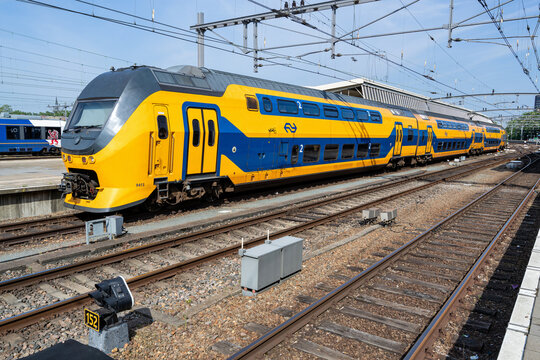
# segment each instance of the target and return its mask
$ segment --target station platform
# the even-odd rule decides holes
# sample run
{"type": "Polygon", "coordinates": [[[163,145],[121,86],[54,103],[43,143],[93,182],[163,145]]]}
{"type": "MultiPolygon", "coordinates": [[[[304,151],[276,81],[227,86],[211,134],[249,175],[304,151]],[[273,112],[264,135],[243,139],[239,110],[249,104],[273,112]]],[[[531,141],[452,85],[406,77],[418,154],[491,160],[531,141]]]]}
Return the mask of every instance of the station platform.
{"type": "Polygon", "coordinates": [[[540,299],[539,295],[540,283],[540,232],[539,230],[529,261],[508,326],[497,360],[536,360],[540,359],[540,299]]]}
{"type": "Polygon", "coordinates": [[[34,216],[47,215],[60,212],[67,211],[63,204],[61,197],[61,193],[57,190],[59,184],[65,171],[65,167],[61,158],[35,158],[37,159],[23,160],[0,161],[0,221],[5,220],[34,216]]]}
{"type": "Polygon", "coordinates": [[[0,193],[21,191],[21,189],[31,189],[37,187],[41,188],[46,187],[56,187],[62,178],[62,173],[66,171],[62,159],[58,158],[50,158],[44,159],[40,158],[27,160],[0,161],[0,193]]]}

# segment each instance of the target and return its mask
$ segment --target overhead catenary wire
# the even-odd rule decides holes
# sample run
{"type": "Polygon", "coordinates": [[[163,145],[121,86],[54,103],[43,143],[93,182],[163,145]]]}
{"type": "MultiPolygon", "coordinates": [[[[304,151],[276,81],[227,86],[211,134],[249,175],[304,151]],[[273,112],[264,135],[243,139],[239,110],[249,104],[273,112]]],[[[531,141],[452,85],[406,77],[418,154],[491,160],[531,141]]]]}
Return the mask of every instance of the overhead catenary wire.
{"type": "MultiPolygon", "coordinates": [[[[269,63],[266,65],[278,65],[287,67],[293,69],[303,71],[341,80],[340,76],[322,73],[319,71],[313,71],[306,69],[296,67],[290,64],[283,64],[275,61],[263,60],[269,63]]],[[[90,15],[70,9],[66,9],[69,11],[93,17],[99,19],[114,22],[122,25],[129,26],[134,24],[127,24],[120,20],[97,16],[93,14],[90,15]]],[[[160,35],[169,36],[175,38],[179,38],[179,36],[171,36],[171,34],[163,34],[168,31],[164,29],[160,29],[151,31],[160,35]]],[[[225,51],[242,56],[240,53],[218,47],[219,46],[205,45],[218,50],[225,51]]],[[[391,61],[386,55],[374,54],[372,50],[370,53],[385,61],[391,61]]],[[[50,4],[41,3],[37,1],[24,1],[26,2],[36,4],[43,4],[46,6],[61,9],[61,7],[56,7],[50,4]]],[[[456,88],[440,82],[440,85],[451,88],[459,92],[466,93],[456,88]]],[[[196,35],[187,35],[192,33],[188,30],[177,28],[184,32],[185,32],[187,37],[193,37],[196,35]]],[[[147,31],[150,29],[144,29],[138,24],[132,27],[147,31]]],[[[337,69],[329,67],[325,67],[329,70],[342,73],[337,69]]],[[[180,38],[180,40],[188,41],[192,43],[197,43],[189,39],[180,38]]],[[[97,5],[84,1],[78,1],[93,6],[97,5]]],[[[125,14],[125,16],[133,16],[133,14],[129,14],[124,12],[120,12],[125,14]]],[[[423,76],[424,75],[416,71],[416,75],[423,76]]],[[[223,41],[219,42],[223,44],[227,43],[223,41]]],[[[422,81],[426,80],[422,78],[418,79],[422,81]]],[[[291,58],[290,61],[297,61],[291,58]]],[[[395,65],[401,65],[394,62],[395,65]]],[[[319,63],[314,65],[314,66],[318,65],[320,67],[319,63]]],[[[146,21],[148,21],[147,19],[141,18],[146,21]]],[[[160,22],[156,22],[157,25],[160,22]]],[[[166,26],[170,26],[167,23],[166,26]]],[[[431,81],[435,80],[429,79],[431,81]]],[[[349,79],[341,79],[345,80],[349,79]]]]}
{"type": "Polygon", "coordinates": [[[532,84],[536,90],[540,92],[538,87],[530,75],[530,73],[516,53],[506,37],[500,25],[496,20],[490,10],[485,0],[477,0],[482,6],[501,35],[507,46],[521,67],[524,73],[529,79],[532,84]]]}
{"type": "MultiPolygon", "coordinates": [[[[365,48],[361,46],[345,41],[345,43],[362,50],[375,56],[385,60],[396,66],[400,67],[417,75],[425,77],[427,76],[413,69],[383,56],[365,48]]],[[[433,78],[428,77],[428,79],[434,82],[463,94],[467,94],[465,92],[450,85],[444,83],[440,81],[433,78]]],[[[308,23],[304,20],[302,24],[312,28],[328,36],[333,39],[336,39],[336,37],[329,33],[319,28],[314,25],[308,23]]],[[[478,100],[490,105],[494,105],[484,100],[480,99],[478,100]]],[[[254,2],[253,0],[249,0],[250,2],[254,2]]]]}
{"type": "Polygon", "coordinates": [[[115,57],[103,54],[96,52],[83,49],[68,45],[63,44],[56,42],[31,36],[5,29],[0,28],[0,31],[8,33],[14,35],[30,39],[61,47],[97,56],[102,57],[113,60],[116,60],[124,62],[128,64],[132,64],[134,62],[128,60],[115,57]]]}

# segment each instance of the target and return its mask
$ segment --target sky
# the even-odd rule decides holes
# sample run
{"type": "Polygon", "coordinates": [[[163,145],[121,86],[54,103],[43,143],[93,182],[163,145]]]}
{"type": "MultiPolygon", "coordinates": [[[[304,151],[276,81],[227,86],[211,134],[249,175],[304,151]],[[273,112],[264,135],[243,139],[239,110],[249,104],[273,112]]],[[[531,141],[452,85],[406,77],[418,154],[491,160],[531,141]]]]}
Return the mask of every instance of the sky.
{"type": "MultiPolygon", "coordinates": [[[[372,36],[414,30],[440,28],[449,23],[449,0],[382,0],[338,8],[336,33],[339,37],[360,27],[353,35],[356,39],[336,44],[336,53],[341,55],[332,60],[329,49],[331,10],[301,15],[310,28],[285,18],[260,22],[258,28],[259,64],[258,73],[253,73],[253,54],[242,52],[243,26],[234,26],[206,32],[204,65],[209,68],[306,86],[312,86],[363,77],[434,98],[461,94],[537,92],[539,67],[529,34],[533,34],[539,18],[539,2],[531,0],[486,0],[489,9],[504,4],[490,11],[500,25],[518,59],[504,43],[499,32],[478,0],[454,0],[453,23],[481,14],[465,23],[487,22],[483,25],[461,27],[453,30],[452,37],[463,39],[447,48],[448,30],[434,30],[388,36],[372,36]],[[305,45],[275,49],[271,48],[295,44],[305,45]],[[527,20],[510,21],[527,16],[533,17],[527,20]],[[388,14],[410,3],[405,9],[388,14]],[[523,67],[529,72],[530,78],[524,74],[523,67]]],[[[56,100],[61,104],[72,105],[84,86],[97,75],[110,69],[134,65],[148,65],[165,68],[176,65],[197,65],[196,33],[189,28],[197,22],[197,12],[203,12],[206,23],[269,11],[264,7],[283,8],[285,0],[62,0],[35,0],[42,3],[83,13],[89,16],[15,0],[0,0],[0,104],[9,104],[15,109],[37,112],[49,110],[56,100]]],[[[444,100],[473,110],[533,107],[534,95],[506,95],[469,97],[444,100]]],[[[525,110],[498,110],[484,113],[496,120],[507,120],[509,116],[522,114],[525,110]]],[[[252,24],[248,28],[248,51],[253,47],[252,24]]],[[[307,0],[308,5],[324,0],[307,0]]]]}

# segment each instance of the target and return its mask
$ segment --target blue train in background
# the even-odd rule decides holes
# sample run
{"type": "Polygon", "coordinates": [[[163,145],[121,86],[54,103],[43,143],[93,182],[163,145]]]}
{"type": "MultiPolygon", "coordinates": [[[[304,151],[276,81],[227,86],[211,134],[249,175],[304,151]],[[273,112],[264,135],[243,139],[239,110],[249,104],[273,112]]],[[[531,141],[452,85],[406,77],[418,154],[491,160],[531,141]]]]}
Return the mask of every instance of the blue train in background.
{"type": "Polygon", "coordinates": [[[61,137],[65,124],[65,120],[59,119],[40,119],[18,118],[0,118],[0,154],[39,154],[43,155],[48,154],[55,155],[59,155],[61,151],[61,137]]]}

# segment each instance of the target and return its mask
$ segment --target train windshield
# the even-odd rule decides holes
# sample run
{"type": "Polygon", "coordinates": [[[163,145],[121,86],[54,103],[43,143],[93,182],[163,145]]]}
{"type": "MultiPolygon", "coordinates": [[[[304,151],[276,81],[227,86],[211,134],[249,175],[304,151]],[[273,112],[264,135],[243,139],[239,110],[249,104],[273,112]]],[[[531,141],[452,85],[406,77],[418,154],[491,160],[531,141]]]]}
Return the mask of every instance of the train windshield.
{"type": "Polygon", "coordinates": [[[108,100],[106,101],[102,101],[84,102],[78,103],[73,116],[69,124],[69,129],[86,128],[102,128],[108,119],[112,112],[116,102],[115,100],[108,100]]]}

